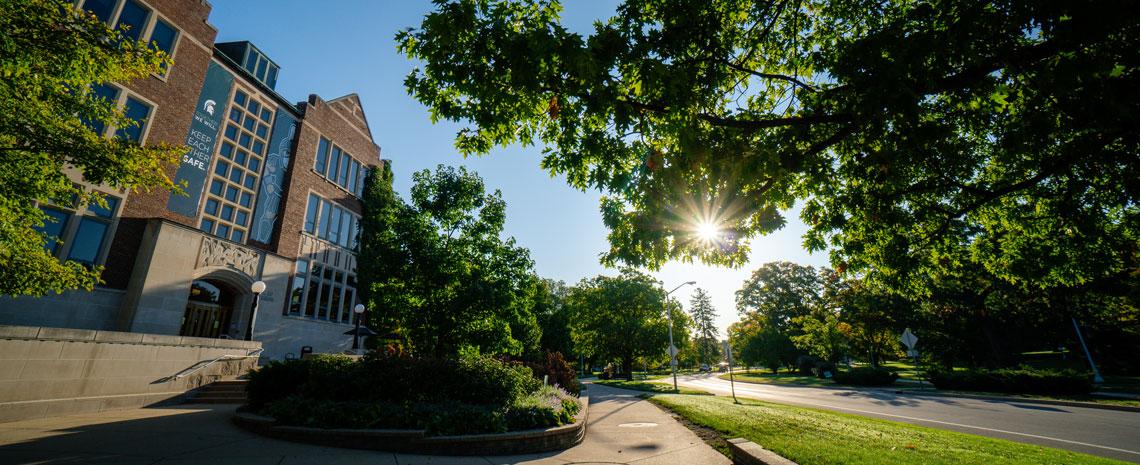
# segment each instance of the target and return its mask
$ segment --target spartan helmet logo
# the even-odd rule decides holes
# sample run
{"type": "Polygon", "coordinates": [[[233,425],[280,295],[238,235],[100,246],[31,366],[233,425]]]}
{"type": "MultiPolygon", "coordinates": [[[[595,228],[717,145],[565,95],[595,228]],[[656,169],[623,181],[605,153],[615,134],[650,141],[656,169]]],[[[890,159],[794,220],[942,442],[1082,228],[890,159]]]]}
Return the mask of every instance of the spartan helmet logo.
{"type": "Polygon", "coordinates": [[[208,99],[204,104],[204,110],[212,116],[214,114],[216,102],[212,99],[208,99]]]}

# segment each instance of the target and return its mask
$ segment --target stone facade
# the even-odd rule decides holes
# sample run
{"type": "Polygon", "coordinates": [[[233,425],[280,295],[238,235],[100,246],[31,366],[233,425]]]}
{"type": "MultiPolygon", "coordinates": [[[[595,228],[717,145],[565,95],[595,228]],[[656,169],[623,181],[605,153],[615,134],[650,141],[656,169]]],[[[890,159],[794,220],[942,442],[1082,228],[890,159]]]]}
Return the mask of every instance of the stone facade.
{"type": "MultiPolygon", "coordinates": [[[[187,216],[170,211],[171,193],[160,191],[122,193],[122,203],[106,237],[103,283],[92,292],[72,292],[35,298],[0,298],[0,325],[24,325],[184,336],[208,334],[215,338],[244,339],[250,331],[254,340],[264,343],[264,358],[277,359],[299,354],[302,346],[312,346],[316,352],[340,352],[351,345],[347,310],[355,299],[350,280],[339,279],[339,287],[319,287],[321,312],[289,312],[298,258],[310,264],[317,253],[334,261],[340,276],[354,272],[355,256],[344,235],[338,242],[304,229],[311,194],[338,206],[343,214],[358,217],[363,209],[357,193],[313,169],[322,137],[351,155],[363,169],[375,168],[380,162],[380,150],[367,123],[359,97],[354,94],[326,101],[314,94],[301,103],[290,103],[273,90],[272,82],[245,68],[245,57],[267,58],[248,42],[214,43],[218,31],[207,22],[211,7],[204,0],[138,0],[145,7],[178,30],[173,64],[165,75],[116,84],[119,89],[151,106],[142,144],[186,144],[210,67],[220,67],[233,78],[226,103],[216,103],[222,119],[201,190],[187,193],[198,202],[197,216],[187,216]],[[277,206],[269,242],[251,240],[252,217],[267,175],[282,184],[269,187],[282,195],[277,206]],[[230,213],[206,202],[229,196],[212,190],[211,181],[217,178],[251,195],[249,205],[227,198],[247,223],[224,230],[208,223],[230,213]],[[244,145],[223,155],[223,131],[232,127],[269,145],[272,138],[292,150],[283,154],[244,145]],[[237,151],[257,154],[257,164],[243,162],[244,178],[223,174],[227,165],[238,166],[237,151]],[[259,280],[267,289],[255,299],[250,287],[259,280]],[[261,103],[259,109],[236,106],[242,98],[261,103]],[[252,124],[234,114],[236,108],[258,119],[252,124]],[[279,137],[277,122],[293,120],[295,125],[284,124],[286,137],[279,137]],[[266,170],[271,153],[276,155],[271,172],[266,170]],[[228,233],[245,227],[242,238],[228,233]],[[267,119],[260,108],[273,111],[267,119]],[[263,123],[275,133],[264,134],[263,123]]],[[[177,180],[180,166],[170,166],[166,174],[177,180]]],[[[239,144],[233,135],[231,150],[239,144]]]]}

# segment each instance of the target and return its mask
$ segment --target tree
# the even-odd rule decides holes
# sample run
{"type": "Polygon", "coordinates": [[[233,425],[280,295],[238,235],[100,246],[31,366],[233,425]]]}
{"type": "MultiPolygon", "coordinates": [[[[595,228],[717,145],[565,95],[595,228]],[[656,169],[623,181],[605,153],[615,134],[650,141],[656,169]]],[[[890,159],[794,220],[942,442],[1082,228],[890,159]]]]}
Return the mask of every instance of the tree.
{"type": "Polygon", "coordinates": [[[779,332],[786,332],[794,329],[791,319],[808,315],[818,304],[822,287],[820,277],[814,268],[789,262],[770,262],[762,265],[755,271],[736,293],[737,311],[743,315],[750,313],[758,313],[764,316],[767,323],[779,332]]]}
{"type": "Polygon", "coordinates": [[[817,312],[810,315],[796,317],[792,321],[799,329],[798,334],[789,338],[795,346],[813,356],[833,364],[837,363],[848,349],[851,333],[851,326],[844,322],[840,322],[838,314],[829,312],[817,312]]]}
{"type": "Polygon", "coordinates": [[[572,317],[571,310],[566,301],[569,289],[565,282],[558,280],[544,279],[538,281],[536,285],[537,292],[535,303],[534,312],[541,330],[541,341],[539,345],[541,349],[550,352],[558,352],[569,358],[577,355],[570,333],[570,324],[572,317]]]}
{"type": "Polygon", "coordinates": [[[439,356],[448,356],[472,349],[485,353],[519,354],[536,349],[541,336],[533,310],[538,279],[534,276],[528,251],[515,245],[514,240],[500,238],[505,218],[505,205],[498,191],[487,195],[482,178],[464,168],[439,167],[434,171],[424,170],[415,174],[410,203],[404,203],[391,189],[391,173],[386,164],[367,178],[360,255],[358,261],[359,274],[372,321],[381,327],[394,329],[409,340],[414,351],[439,356]]]}
{"type": "Polygon", "coordinates": [[[1140,10],[1128,0],[1053,2],[1017,0],[998,4],[968,0],[763,2],[626,0],[611,19],[597,22],[586,36],[562,27],[557,0],[440,0],[419,26],[396,34],[399,50],[423,65],[406,78],[407,91],[430,109],[432,118],[467,123],[455,138],[463,154],[486,153],[495,145],[542,143],[546,151],[541,165],[579,189],[603,189],[602,209],[611,245],[602,261],[654,268],[676,257],[737,266],[746,260],[749,238],[782,228],[784,212],[802,200],[807,248],[829,250],[837,271],[868,272],[898,292],[928,294],[945,273],[962,265],[984,268],[1003,282],[1037,288],[1117,283],[1140,268],[1137,240],[1140,232],[1140,138],[1133,137],[1140,124],[1140,10]],[[712,223],[726,232],[720,248],[699,241],[699,223],[712,223]]]}
{"type": "Polygon", "coordinates": [[[694,326],[694,331],[698,360],[702,364],[714,364],[720,357],[719,330],[716,326],[716,311],[712,304],[710,295],[703,288],[697,288],[694,292],[690,302],[690,312],[694,326]]]}
{"type": "Polygon", "coordinates": [[[120,137],[108,137],[94,129],[124,129],[139,125],[113,104],[92,92],[92,85],[145,79],[172,62],[166,55],[142,42],[133,42],[87,13],[78,13],[69,0],[0,0],[0,104],[0,241],[0,295],[40,295],[74,289],[91,290],[99,281],[101,267],[91,267],[72,261],[59,261],[44,246],[51,239],[43,231],[46,222],[52,221],[37,207],[37,203],[81,207],[92,203],[107,207],[101,195],[77,185],[68,173],[74,170],[84,182],[114,189],[147,190],[156,188],[178,190],[164,171],[180,157],[185,147],[154,145],[144,147],[120,137]]]}
{"type": "Polygon", "coordinates": [[[572,324],[572,334],[576,348],[590,356],[620,361],[622,370],[628,378],[632,379],[633,361],[638,357],[659,355],[666,349],[668,325],[666,313],[667,302],[665,293],[658,282],[646,274],[625,268],[618,277],[599,276],[583,280],[569,292],[568,301],[574,309],[574,318],[572,324]]]}

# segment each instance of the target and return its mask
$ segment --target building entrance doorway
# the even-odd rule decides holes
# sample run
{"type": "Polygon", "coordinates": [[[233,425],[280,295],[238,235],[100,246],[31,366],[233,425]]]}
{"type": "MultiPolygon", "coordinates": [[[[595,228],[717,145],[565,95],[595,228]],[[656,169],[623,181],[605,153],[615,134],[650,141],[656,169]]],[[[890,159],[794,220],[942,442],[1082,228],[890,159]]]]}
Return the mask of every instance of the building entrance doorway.
{"type": "Polygon", "coordinates": [[[229,336],[230,324],[233,314],[234,294],[224,284],[208,280],[194,280],[191,285],[191,290],[186,309],[182,321],[180,335],[184,336],[214,338],[229,336]]]}

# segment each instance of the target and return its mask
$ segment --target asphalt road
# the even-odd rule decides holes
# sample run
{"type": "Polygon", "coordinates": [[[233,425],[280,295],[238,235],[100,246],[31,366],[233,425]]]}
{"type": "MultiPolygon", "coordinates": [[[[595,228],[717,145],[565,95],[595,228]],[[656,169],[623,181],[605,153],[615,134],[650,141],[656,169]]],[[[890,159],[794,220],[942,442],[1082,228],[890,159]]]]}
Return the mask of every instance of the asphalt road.
{"type": "MultiPolygon", "coordinates": [[[[757,384],[736,382],[736,395],[740,397],[812,407],[848,413],[1069,450],[1133,462],[1140,463],[1140,413],[1020,402],[934,396],[910,395],[887,389],[853,389],[757,384]]],[[[730,394],[729,381],[718,379],[715,374],[679,376],[678,384],[724,395],[730,394]]]]}

